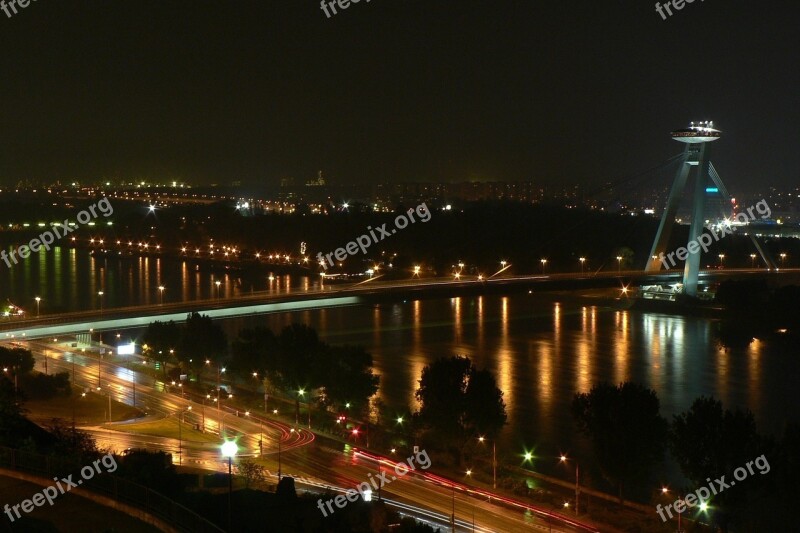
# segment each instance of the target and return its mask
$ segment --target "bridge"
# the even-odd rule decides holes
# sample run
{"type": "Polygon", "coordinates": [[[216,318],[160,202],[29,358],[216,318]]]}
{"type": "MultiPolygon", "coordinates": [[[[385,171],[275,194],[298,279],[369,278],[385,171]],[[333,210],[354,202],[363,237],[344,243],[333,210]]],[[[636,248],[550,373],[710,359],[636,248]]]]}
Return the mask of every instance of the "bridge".
{"type": "MultiPolygon", "coordinates": [[[[0,324],[0,339],[39,338],[73,334],[143,328],[154,321],[184,321],[189,313],[198,312],[216,319],[357,305],[392,300],[505,293],[518,290],[534,290],[539,291],[620,288],[620,297],[626,297],[629,286],[672,285],[681,282],[685,273],[681,270],[650,272],[631,270],[618,272],[570,273],[481,278],[418,278],[396,281],[383,281],[378,277],[355,284],[326,286],[321,289],[279,295],[263,292],[228,298],[186,301],[161,304],[112,308],[99,311],[84,311],[50,315],[44,317],[10,320],[0,324]]],[[[797,280],[800,269],[766,270],[762,269],[725,269],[703,270],[698,273],[700,286],[710,286],[725,280],[757,277],[779,279],[786,283],[797,280]]]]}

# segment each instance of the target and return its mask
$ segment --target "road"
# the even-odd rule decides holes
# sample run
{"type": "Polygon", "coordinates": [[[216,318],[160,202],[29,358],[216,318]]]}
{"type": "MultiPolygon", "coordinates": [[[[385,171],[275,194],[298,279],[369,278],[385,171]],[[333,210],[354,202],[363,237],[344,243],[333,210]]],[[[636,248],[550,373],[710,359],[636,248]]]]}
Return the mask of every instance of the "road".
{"type": "MultiPolygon", "coordinates": [[[[123,367],[97,357],[65,350],[65,345],[30,340],[25,345],[35,355],[39,368],[43,367],[46,352],[49,370],[74,373],[76,386],[97,391],[99,374],[100,394],[110,394],[114,400],[129,405],[135,405],[153,419],[173,416],[188,409],[186,422],[203,425],[207,432],[236,440],[240,448],[239,457],[258,457],[263,443],[262,461],[272,478],[277,478],[279,467],[282,475],[294,477],[299,489],[342,493],[372,479],[389,481],[380,491],[380,496],[401,512],[447,530],[455,501],[456,532],[473,531],[544,531],[565,532],[598,531],[594,527],[575,521],[569,516],[534,507],[510,498],[476,489],[466,481],[455,482],[433,475],[419,468],[404,475],[395,470],[399,458],[381,457],[330,438],[317,438],[314,433],[260,413],[247,414],[225,405],[220,409],[201,403],[201,399],[174,392],[174,388],[136,369],[134,361],[123,367]]],[[[227,472],[227,464],[220,455],[218,442],[177,441],[173,438],[135,434],[125,431],[125,422],[81,429],[91,433],[99,445],[120,452],[127,448],[143,448],[171,452],[176,463],[212,471],[227,472]]]]}

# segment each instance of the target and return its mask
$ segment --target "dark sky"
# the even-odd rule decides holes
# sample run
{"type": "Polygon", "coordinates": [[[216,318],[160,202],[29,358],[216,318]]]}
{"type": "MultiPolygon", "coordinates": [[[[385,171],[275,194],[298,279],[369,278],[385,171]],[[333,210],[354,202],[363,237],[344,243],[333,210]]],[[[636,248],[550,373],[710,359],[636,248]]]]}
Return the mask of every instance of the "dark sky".
{"type": "Polygon", "coordinates": [[[681,149],[667,134],[692,120],[713,119],[725,134],[715,145],[716,166],[733,189],[757,182],[785,186],[798,183],[800,114],[800,1],[697,0],[664,22],[649,1],[362,0],[328,20],[316,0],[157,0],[37,0],[9,19],[0,11],[0,180],[7,185],[21,179],[83,179],[110,178],[183,179],[193,183],[276,182],[282,177],[311,178],[320,168],[337,182],[490,179],[534,179],[547,183],[596,182],[635,173],[658,164],[681,149]]]}

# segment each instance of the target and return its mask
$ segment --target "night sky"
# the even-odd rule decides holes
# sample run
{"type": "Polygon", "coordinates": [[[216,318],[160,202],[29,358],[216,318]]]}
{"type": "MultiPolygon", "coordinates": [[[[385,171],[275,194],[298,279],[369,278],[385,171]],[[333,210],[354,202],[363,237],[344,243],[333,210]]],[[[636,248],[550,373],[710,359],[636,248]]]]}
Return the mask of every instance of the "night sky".
{"type": "Polygon", "coordinates": [[[328,19],[316,0],[206,1],[36,0],[10,19],[0,11],[0,183],[13,184],[20,180],[124,179],[185,180],[195,184],[242,182],[275,184],[284,176],[306,181],[321,170],[335,183],[533,179],[544,184],[599,182],[641,172],[662,162],[682,149],[667,134],[693,120],[713,119],[724,135],[715,145],[715,165],[733,190],[758,183],[782,187],[798,183],[800,112],[800,1],[696,1],[663,21],[650,1],[362,0],[328,19]]]}

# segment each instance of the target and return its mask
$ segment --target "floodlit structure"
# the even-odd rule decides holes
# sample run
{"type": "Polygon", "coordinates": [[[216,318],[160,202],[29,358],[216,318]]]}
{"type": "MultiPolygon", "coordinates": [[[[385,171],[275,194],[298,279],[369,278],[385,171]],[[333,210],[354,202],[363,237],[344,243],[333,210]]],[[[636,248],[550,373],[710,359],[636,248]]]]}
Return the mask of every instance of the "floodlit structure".
{"type": "MultiPolygon", "coordinates": [[[[691,174],[695,175],[692,201],[692,216],[688,243],[696,242],[704,230],[706,194],[710,192],[721,195],[725,202],[731,203],[730,196],[719,175],[707,155],[708,144],[719,139],[722,132],[715,128],[712,120],[703,122],[692,122],[688,128],[671,132],[672,139],[685,144],[685,149],[678,168],[649,258],[645,271],[650,272],[658,271],[661,266],[661,258],[666,251],[682,195],[691,174]]],[[[698,281],[701,253],[689,253],[685,262],[683,278],[683,293],[696,297],[698,292],[698,281]]],[[[767,266],[774,265],[755,238],[751,234],[751,239],[767,266]]]]}

